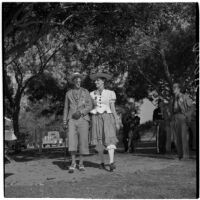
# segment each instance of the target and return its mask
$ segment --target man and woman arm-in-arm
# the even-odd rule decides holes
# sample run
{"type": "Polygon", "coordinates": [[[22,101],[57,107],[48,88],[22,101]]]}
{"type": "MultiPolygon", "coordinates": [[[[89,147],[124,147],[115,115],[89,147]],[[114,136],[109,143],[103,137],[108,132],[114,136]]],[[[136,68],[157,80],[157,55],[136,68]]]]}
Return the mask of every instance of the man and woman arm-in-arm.
{"type": "Polygon", "coordinates": [[[71,78],[75,87],[66,93],[65,99],[63,119],[64,128],[68,128],[68,151],[70,152],[72,160],[71,164],[69,168],[69,173],[73,173],[77,167],[80,171],[84,171],[85,169],[83,161],[83,155],[89,154],[89,146],[88,142],[89,130],[89,124],[90,120],[89,113],[91,114],[91,144],[95,145],[98,152],[100,161],[99,166],[100,169],[106,169],[105,164],[103,152],[106,148],[108,151],[110,163],[109,164],[109,170],[112,171],[116,168],[114,161],[114,153],[116,148],[116,144],[118,141],[116,136],[116,132],[119,128],[119,119],[116,112],[115,105],[116,97],[115,92],[111,90],[105,89],[105,82],[111,79],[111,75],[104,73],[97,73],[90,76],[90,77],[94,82],[96,86],[96,90],[89,94],[88,90],[81,87],[81,83],[83,78],[82,74],[76,73],[71,78]],[[76,160],[76,156],[78,149],[80,158],[79,163],[77,166],[76,160]]]}

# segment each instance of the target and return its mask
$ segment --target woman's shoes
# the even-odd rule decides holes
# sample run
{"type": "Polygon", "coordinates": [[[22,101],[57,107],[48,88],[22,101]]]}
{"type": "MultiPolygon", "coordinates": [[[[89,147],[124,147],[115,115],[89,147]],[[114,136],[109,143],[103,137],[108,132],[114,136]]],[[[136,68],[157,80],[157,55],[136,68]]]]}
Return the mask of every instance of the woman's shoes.
{"type": "Polygon", "coordinates": [[[110,166],[110,172],[113,172],[114,169],[116,169],[116,167],[114,163],[111,163],[110,166]]]}
{"type": "MultiPolygon", "coordinates": [[[[115,170],[113,169],[116,169],[116,165],[113,163],[112,163],[109,165],[110,169],[109,171],[111,172],[115,170]]],[[[104,163],[102,163],[99,165],[99,169],[103,169],[108,171],[106,168],[104,163]]]]}
{"type": "Polygon", "coordinates": [[[104,170],[102,169],[106,170],[105,165],[106,164],[102,163],[99,165],[99,169],[101,169],[104,170]]]}

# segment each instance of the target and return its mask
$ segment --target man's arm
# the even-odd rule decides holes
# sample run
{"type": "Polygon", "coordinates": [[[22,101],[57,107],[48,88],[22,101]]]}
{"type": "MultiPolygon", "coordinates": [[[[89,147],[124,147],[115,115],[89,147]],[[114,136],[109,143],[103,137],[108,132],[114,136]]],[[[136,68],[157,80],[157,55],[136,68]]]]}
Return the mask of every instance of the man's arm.
{"type": "Polygon", "coordinates": [[[68,106],[68,96],[66,92],[65,99],[64,107],[63,116],[63,123],[66,124],[67,124],[68,108],[69,104],[68,106]]]}
{"type": "Polygon", "coordinates": [[[191,122],[192,118],[195,113],[195,104],[194,106],[192,99],[188,96],[190,95],[185,95],[184,97],[184,101],[185,101],[187,106],[185,114],[188,121],[189,122],[191,122]]]}
{"type": "Polygon", "coordinates": [[[81,110],[80,109],[81,114],[85,116],[86,115],[92,110],[93,106],[92,100],[90,95],[88,91],[86,90],[85,89],[86,95],[86,99],[85,108],[81,110]]]}
{"type": "Polygon", "coordinates": [[[192,107],[193,106],[193,102],[191,98],[190,99],[189,95],[185,95],[185,100],[188,107],[192,107]]]}

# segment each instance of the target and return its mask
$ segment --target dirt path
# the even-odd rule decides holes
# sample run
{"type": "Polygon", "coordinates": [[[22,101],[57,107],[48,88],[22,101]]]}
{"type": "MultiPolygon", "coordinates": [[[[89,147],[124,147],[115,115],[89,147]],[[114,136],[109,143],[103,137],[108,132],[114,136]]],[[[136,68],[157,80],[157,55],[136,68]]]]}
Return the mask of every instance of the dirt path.
{"type": "Polygon", "coordinates": [[[17,162],[6,165],[5,170],[5,197],[59,197],[94,198],[195,198],[196,192],[196,164],[195,160],[183,161],[179,161],[176,159],[168,159],[144,157],[140,156],[135,156],[131,154],[119,154],[116,155],[117,170],[113,173],[103,170],[98,169],[98,159],[96,155],[85,157],[86,172],[80,172],[77,170],[74,174],[69,174],[67,170],[66,164],[69,165],[69,161],[65,162],[64,163],[63,158],[44,158],[36,159],[24,162],[17,162]]]}

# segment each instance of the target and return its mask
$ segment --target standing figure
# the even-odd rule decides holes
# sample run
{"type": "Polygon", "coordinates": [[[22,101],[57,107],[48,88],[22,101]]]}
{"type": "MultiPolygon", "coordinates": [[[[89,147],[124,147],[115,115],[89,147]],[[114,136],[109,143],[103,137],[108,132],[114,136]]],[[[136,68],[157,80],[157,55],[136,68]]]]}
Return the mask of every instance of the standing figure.
{"type": "Polygon", "coordinates": [[[129,153],[131,152],[135,152],[136,146],[140,138],[140,133],[139,135],[140,127],[139,129],[140,122],[140,118],[139,116],[135,116],[133,119],[133,121],[132,121],[129,133],[128,149],[129,153]]]}
{"type": "Polygon", "coordinates": [[[174,83],[173,86],[173,92],[175,96],[175,98],[173,104],[173,110],[175,122],[174,121],[175,126],[176,142],[177,150],[179,159],[188,159],[189,157],[189,126],[191,122],[191,117],[194,112],[193,111],[193,107],[194,109],[193,103],[191,99],[188,95],[181,93],[180,83],[174,83]]]}
{"type": "Polygon", "coordinates": [[[158,132],[157,138],[158,146],[158,153],[165,153],[166,151],[165,142],[166,144],[166,139],[165,124],[164,117],[163,102],[160,98],[158,101],[158,107],[154,110],[153,115],[153,120],[155,123],[157,127],[156,129],[158,132]]]}
{"type": "Polygon", "coordinates": [[[90,112],[92,115],[92,130],[91,143],[96,146],[97,151],[98,151],[101,162],[100,167],[101,169],[105,169],[103,151],[104,153],[104,148],[105,146],[107,151],[108,150],[110,161],[110,171],[113,171],[116,167],[114,163],[114,152],[116,148],[116,144],[118,140],[116,136],[116,131],[120,129],[119,121],[115,108],[115,106],[116,96],[114,91],[108,90],[104,88],[104,84],[106,80],[110,80],[111,78],[112,77],[108,74],[104,73],[97,73],[92,75],[91,74],[90,78],[95,81],[96,87],[98,89],[90,93],[91,96],[93,101],[94,109],[90,112]]]}
{"type": "Polygon", "coordinates": [[[124,113],[123,118],[122,116],[123,130],[123,137],[124,151],[127,152],[128,152],[129,148],[129,134],[131,130],[131,125],[133,122],[133,120],[134,116],[131,116],[134,114],[130,113],[126,113],[128,112],[124,113]]]}
{"type": "Polygon", "coordinates": [[[79,148],[80,159],[79,164],[79,168],[80,172],[85,170],[83,163],[83,159],[82,155],[86,155],[89,154],[88,141],[88,136],[89,122],[90,118],[89,118],[88,114],[92,108],[92,101],[89,92],[85,89],[81,87],[81,82],[83,77],[80,73],[75,73],[72,77],[71,81],[72,80],[74,84],[74,88],[70,90],[66,93],[65,100],[64,110],[63,123],[65,128],[68,128],[68,147],[70,154],[71,152],[72,161],[71,165],[69,168],[69,173],[73,173],[76,167],[76,154],[79,148]]]}
{"type": "Polygon", "coordinates": [[[189,123],[191,131],[192,131],[192,150],[196,150],[196,111],[197,113],[196,109],[196,105],[194,103],[193,107],[194,106],[193,110],[192,108],[193,111],[191,115],[191,119],[189,123]]]}
{"type": "Polygon", "coordinates": [[[172,115],[172,111],[170,102],[166,104],[164,104],[163,109],[163,113],[165,128],[166,137],[164,138],[166,138],[165,147],[166,153],[171,153],[172,147],[172,133],[173,135],[171,127],[172,115]]]}

